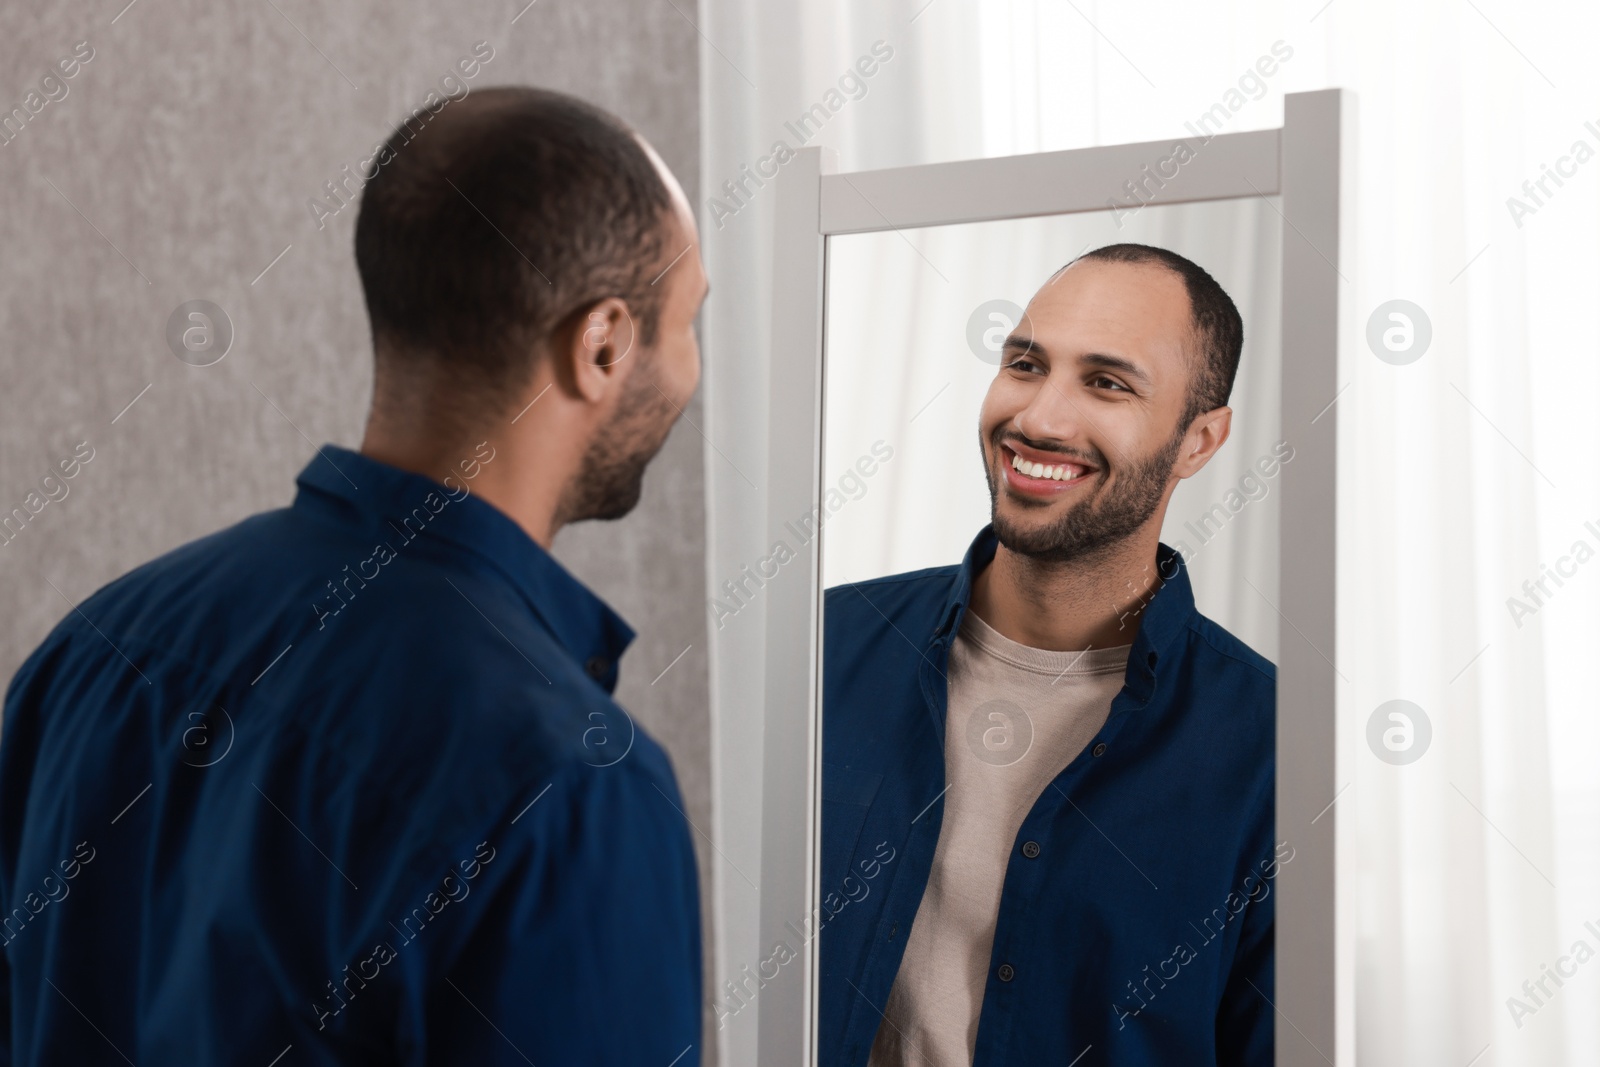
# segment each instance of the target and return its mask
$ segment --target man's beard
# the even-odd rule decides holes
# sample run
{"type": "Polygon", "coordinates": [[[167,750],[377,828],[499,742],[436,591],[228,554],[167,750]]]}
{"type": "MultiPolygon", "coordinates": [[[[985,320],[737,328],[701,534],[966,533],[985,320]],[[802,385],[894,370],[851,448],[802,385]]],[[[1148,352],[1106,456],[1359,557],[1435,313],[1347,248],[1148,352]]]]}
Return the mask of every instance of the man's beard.
{"type": "MultiPolygon", "coordinates": [[[[998,507],[999,486],[985,454],[985,472],[991,497],[991,520],[998,540],[1007,550],[1048,563],[1092,557],[1125,540],[1145,524],[1159,507],[1185,434],[1181,425],[1178,432],[1152,455],[1132,465],[1108,488],[1074,504],[1052,522],[1041,526],[1015,523],[1000,514],[998,507]]],[[[1102,455],[1097,464],[1097,487],[1105,485],[1108,468],[1102,455]]],[[[999,462],[1005,462],[997,441],[993,451],[999,462]]]]}
{"type": "Polygon", "coordinates": [[[645,470],[662,446],[679,411],[655,385],[654,376],[645,366],[636,368],[625,389],[612,424],[601,431],[591,443],[574,481],[567,488],[558,511],[561,524],[591,519],[612,520],[626,516],[639,502],[645,470]]]}

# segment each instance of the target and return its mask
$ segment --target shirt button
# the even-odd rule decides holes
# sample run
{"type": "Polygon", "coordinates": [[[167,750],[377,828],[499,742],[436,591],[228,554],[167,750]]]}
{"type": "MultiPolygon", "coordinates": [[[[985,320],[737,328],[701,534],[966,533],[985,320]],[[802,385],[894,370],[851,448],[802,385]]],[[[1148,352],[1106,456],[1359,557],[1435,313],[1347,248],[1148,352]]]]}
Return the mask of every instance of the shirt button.
{"type": "Polygon", "coordinates": [[[997,971],[998,978],[1003,982],[1009,982],[1013,979],[1015,972],[1013,967],[1009,964],[1001,964],[997,971]]]}
{"type": "Polygon", "coordinates": [[[1098,757],[1104,754],[1107,748],[1106,744],[1102,742],[1095,745],[1094,749],[1092,751],[1093,756],[1098,757]]]}
{"type": "Polygon", "coordinates": [[[1147,663],[1149,667],[1153,668],[1156,666],[1158,659],[1157,652],[1151,651],[1147,656],[1147,663]]]}
{"type": "Polygon", "coordinates": [[[1030,840],[1024,843],[1022,847],[1022,852],[1024,856],[1030,859],[1036,858],[1040,854],[1041,848],[1038,842],[1030,840]]]}
{"type": "Polygon", "coordinates": [[[585,665],[585,671],[592,679],[599,680],[604,679],[608,666],[608,660],[597,656],[588,659],[585,665]]]}

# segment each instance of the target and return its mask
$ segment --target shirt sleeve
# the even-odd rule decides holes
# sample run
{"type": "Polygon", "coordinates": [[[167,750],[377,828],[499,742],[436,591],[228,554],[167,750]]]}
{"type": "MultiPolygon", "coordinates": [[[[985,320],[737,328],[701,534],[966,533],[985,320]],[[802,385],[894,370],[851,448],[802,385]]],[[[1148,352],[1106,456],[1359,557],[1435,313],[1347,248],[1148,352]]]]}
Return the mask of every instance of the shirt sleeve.
{"type": "Polygon", "coordinates": [[[651,1064],[698,1067],[702,1018],[700,916],[694,851],[674,778],[665,759],[642,766],[637,753],[615,765],[595,768],[579,761],[558,772],[547,786],[531,786],[503,827],[477,892],[488,892],[473,928],[428,996],[425,1062],[457,1062],[492,1065],[651,1064]]]}
{"type": "MultiPolygon", "coordinates": [[[[1272,1067],[1274,1060],[1274,896],[1269,892],[1249,903],[1245,910],[1239,939],[1219,1007],[1216,1026],[1217,1044],[1216,1063],[1246,1067],[1272,1067]]],[[[1258,881],[1259,885],[1273,887],[1272,882],[1258,881]]]]}

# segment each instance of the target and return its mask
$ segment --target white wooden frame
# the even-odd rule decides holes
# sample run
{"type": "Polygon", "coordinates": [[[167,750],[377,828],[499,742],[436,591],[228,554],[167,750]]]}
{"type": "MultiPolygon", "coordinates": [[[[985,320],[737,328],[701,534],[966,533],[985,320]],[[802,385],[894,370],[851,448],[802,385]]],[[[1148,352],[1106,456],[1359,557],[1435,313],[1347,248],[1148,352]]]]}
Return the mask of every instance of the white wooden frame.
{"type": "MultiPolygon", "coordinates": [[[[1276,889],[1276,1063],[1282,1067],[1354,1064],[1353,913],[1348,821],[1334,804],[1342,779],[1335,728],[1336,476],[1338,353],[1351,336],[1349,275],[1352,229],[1354,98],[1342,89],[1286,95],[1283,128],[854,173],[837,174],[832,149],[803,148],[777,179],[768,446],[768,529],[773,540],[782,536],[784,521],[820,502],[827,241],[833,235],[1103,210],[1183,141],[1194,155],[1144,201],[1159,204],[1278,195],[1283,219],[1281,425],[1294,442],[1295,462],[1281,477],[1276,838],[1294,846],[1294,858],[1280,868],[1276,889]]],[[[801,548],[793,564],[805,577],[768,586],[766,614],[760,939],[769,946],[818,909],[821,606],[819,536],[801,548]]],[[[802,982],[773,983],[759,1000],[759,1063],[816,1064],[816,942],[801,947],[802,982]]]]}

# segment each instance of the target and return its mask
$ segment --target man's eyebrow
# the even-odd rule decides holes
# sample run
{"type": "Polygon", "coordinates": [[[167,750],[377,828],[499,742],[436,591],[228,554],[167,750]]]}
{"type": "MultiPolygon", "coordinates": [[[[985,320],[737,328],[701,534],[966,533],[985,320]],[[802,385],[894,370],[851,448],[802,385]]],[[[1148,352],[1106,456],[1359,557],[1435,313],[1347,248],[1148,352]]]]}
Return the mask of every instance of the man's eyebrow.
{"type": "MultiPolygon", "coordinates": [[[[1078,356],[1080,364],[1118,371],[1148,388],[1153,384],[1148,375],[1133,362],[1123,357],[1108,354],[1091,352],[1078,356]]],[[[1002,346],[1002,351],[1013,351],[1020,355],[1036,354],[1048,358],[1049,352],[1033,338],[1011,335],[1006,338],[1002,346]]]]}
{"type": "Polygon", "coordinates": [[[1079,361],[1084,364],[1118,371],[1148,387],[1153,386],[1149,376],[1134,363],[1122,357],[1100,353],[1085,353],[1079,357],[1079,361]]]}

